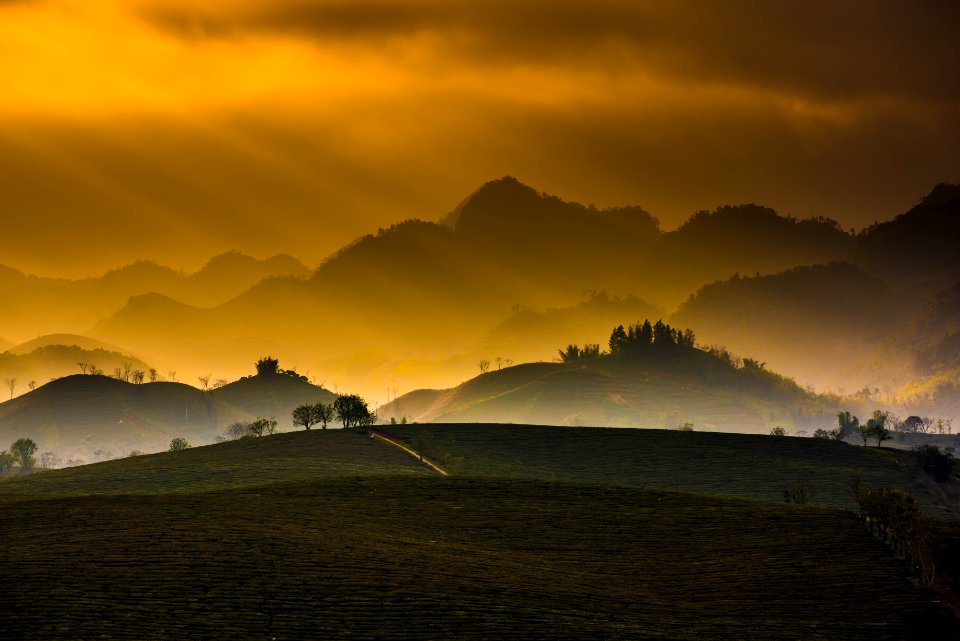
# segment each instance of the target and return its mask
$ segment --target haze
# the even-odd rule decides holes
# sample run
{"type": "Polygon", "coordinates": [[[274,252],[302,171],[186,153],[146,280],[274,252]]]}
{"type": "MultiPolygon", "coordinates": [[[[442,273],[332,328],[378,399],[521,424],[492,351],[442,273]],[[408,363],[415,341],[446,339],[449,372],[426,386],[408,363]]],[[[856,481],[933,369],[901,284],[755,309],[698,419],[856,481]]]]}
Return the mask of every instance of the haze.
{"type": "Polygon", "coordinates": [[[801,217],[825,215],[857,228],[906,210],[935,183],[956,179],[960,163],[960,56],[955,35],[960,6],[952,2],[638,2],[385,0],[212,0],[202,3],[167,0],[4,0],[0,7],[0,192],[3,198],[2,263],[45,275],[82,276],[144,258],[194,270],[215,253],[235,249],[262,256],[286,251],[311,266],[359,235],[413,216],[435,220],[488,179],[511,173],[545,191],[589,204],[640,204],[671,230],[695,211],[728,203],[758,202],[801,217]]]}

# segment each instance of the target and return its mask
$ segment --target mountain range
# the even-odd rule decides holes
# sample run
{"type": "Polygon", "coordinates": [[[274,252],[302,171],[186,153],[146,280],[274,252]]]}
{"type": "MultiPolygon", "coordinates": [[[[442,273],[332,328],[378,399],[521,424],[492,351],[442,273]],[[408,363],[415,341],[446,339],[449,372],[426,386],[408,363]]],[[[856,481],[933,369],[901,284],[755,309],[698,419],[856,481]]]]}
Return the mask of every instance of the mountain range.
{"type": "Polygon", "coordinates": [[[0,269],[0,295],[9,312],[0,322],[0,336],[18,338],[28,332],[71,331],[111,344],[187,381],[212,372],[215,377],[236,378],[258,357],[270,352],[321,383],[359,390],[378,400],[400,388],[446,387],[477,374],[479,361],[551,361],[566,341],[605,344],[611,326],[653,316],[694,329],[703,345],[722,344],[807,385],[848,392],[868,388],[892,397],[919,379],[932,380],[960,368],[955,308],[960,284],[960,186],[939,185],[906,213],[858,232],[843,230],[836,222],[822,218],[799,220],[751,203],[698,212],[676,230],[661,231],[658,219],[639,207],[598,208],[545,195],[509,176],[486,184],[436,222],[408,220],[362,237],[328,257],[312,272],[289,256],[259,261],[231,253],[214,259],[199,273],[185,276],[149,263],[139,263],[92,280],[60,282],[0,269]],[[51,296],[62,311],[50,312],[51,296]]]}

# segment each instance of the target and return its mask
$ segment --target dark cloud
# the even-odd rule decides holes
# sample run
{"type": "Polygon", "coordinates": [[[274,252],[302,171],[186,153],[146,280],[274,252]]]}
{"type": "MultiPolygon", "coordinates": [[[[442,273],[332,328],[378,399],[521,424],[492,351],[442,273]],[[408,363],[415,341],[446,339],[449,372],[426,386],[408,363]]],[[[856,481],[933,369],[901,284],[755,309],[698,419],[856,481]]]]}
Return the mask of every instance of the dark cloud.
{"type": "Polygon", "coordinates": [[[522,3],[503,0],[411,0],[403,3],[380,0],[281,0],[260,5],[242,4],[235,9],[190,9],[157,3],[144,14],[156,25],[185,36],[225,37],[253,33],[276,33],[327,40],[414,38],[427,34],[440,36],[438,59],[468,60],[475,64],[550,64],[605,67],[611,73],[639,70],[697,81],[743,83],[826,98],[878,94],[953,100],[960,98],[960,47],[955,29],[960,22],[960,3],[951,1],[883,2],[872,0],[813,0],[806,2],[746,0],[672,2],[591,0],[528,0],[522,3]]]}

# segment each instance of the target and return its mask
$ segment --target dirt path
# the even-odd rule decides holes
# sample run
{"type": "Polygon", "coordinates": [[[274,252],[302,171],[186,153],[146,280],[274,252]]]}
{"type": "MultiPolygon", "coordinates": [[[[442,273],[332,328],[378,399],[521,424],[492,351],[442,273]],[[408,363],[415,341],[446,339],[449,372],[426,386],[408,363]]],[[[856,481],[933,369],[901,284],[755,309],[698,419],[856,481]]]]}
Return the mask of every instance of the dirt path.
{"type": "Polygon", "coordinates": [[[446,471],[431,461],[411,449],[396,441],[371,430],[369,433],[371,438],[378,439],[402,450],[412,456],[416,458],[422,463],[440,474],[444,476],[449,476],[446,471]]]}

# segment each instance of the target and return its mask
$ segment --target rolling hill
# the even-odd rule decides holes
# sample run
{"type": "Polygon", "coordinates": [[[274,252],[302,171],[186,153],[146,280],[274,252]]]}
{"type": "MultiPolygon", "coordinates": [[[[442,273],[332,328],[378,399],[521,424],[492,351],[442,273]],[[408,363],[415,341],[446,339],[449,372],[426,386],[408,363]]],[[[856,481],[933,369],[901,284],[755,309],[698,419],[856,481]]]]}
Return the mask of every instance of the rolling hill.
{"type": "Polygon", "coordinates": [[[14,394],[26,393],[31,383],[35,386],[81,371],[81,362],[84,368],[95,366],[100,372],[113,373],[116,368],[126,368],[148,372],[152,366],[136,357],[96,346],[98,341],[78,341],[90,346],[89,348],[53,343],[46,344],[31,342],[42,346],[34,347],[22,345],[6,352],[0,353],[0,374],[4,379],[15,378],[17,382],[14,394]]]}
{"type": "Polygon", "coordinates": [[[509,426],[440,425],[388,427],[394,437],[456,448],[454,477],[441,477],[386,443],[338,430],[277,435],[0,480],[0,531],[8,554],[0,555],[5,608],[0,609],[0,627],[12,638],[49,640],[103,636],[119,639],[201,638],[354,639],[396,638],[739,639],[948,640],[960,634],[957,620],[914,582],[907,567],[850,512],[817,506],[782,504],[771,487],[796,477],[816,485],[832,505],[838,468],[877,484],[905,479],[907,474],[883,455],[838,443],[711,434],[509,426]],[[686,493],[623,484],[682,485],[686,493]],[[743,500],[738,494],[774,500],[743,500]]]}
{"type": "Polygon", "coordinates": [[[727,353],[680,346],[675,350],[661,352],[656,349],[640,355],[604,355],[561,363],[529,363],[488,372],[449,389],[414,391],[380,407],[380,420],[458,423],[515,423],[671,428],[689,421],[709,431],[766,433],[776,424],[792,430],[811,430],[833,423],[835,410],[830,404],[752,361],[749,367],[739,367],[727,353]]]}
{"type": "Polygon", "coordinates": [[[296,377],[278,375],[270,378],[254,377],[244,379],[206,392],[182,383],[164,382],[135,384],[97,375],[73,375],[54,381],[0,405],[0,443],[11,443],[17,438],[28,437],[36,442],[40,451],[55,451],[63,458],[95,459],[97,450],[106,453],[99,456],[122,456],[134,449],[150,451],[166,450],[172,438],[180,435],[195,444],[210,442],[231,422],[276,417],[281,429],[292,429],[291,412],[299,404],[333,400],[333,394],[296,377]]]}

